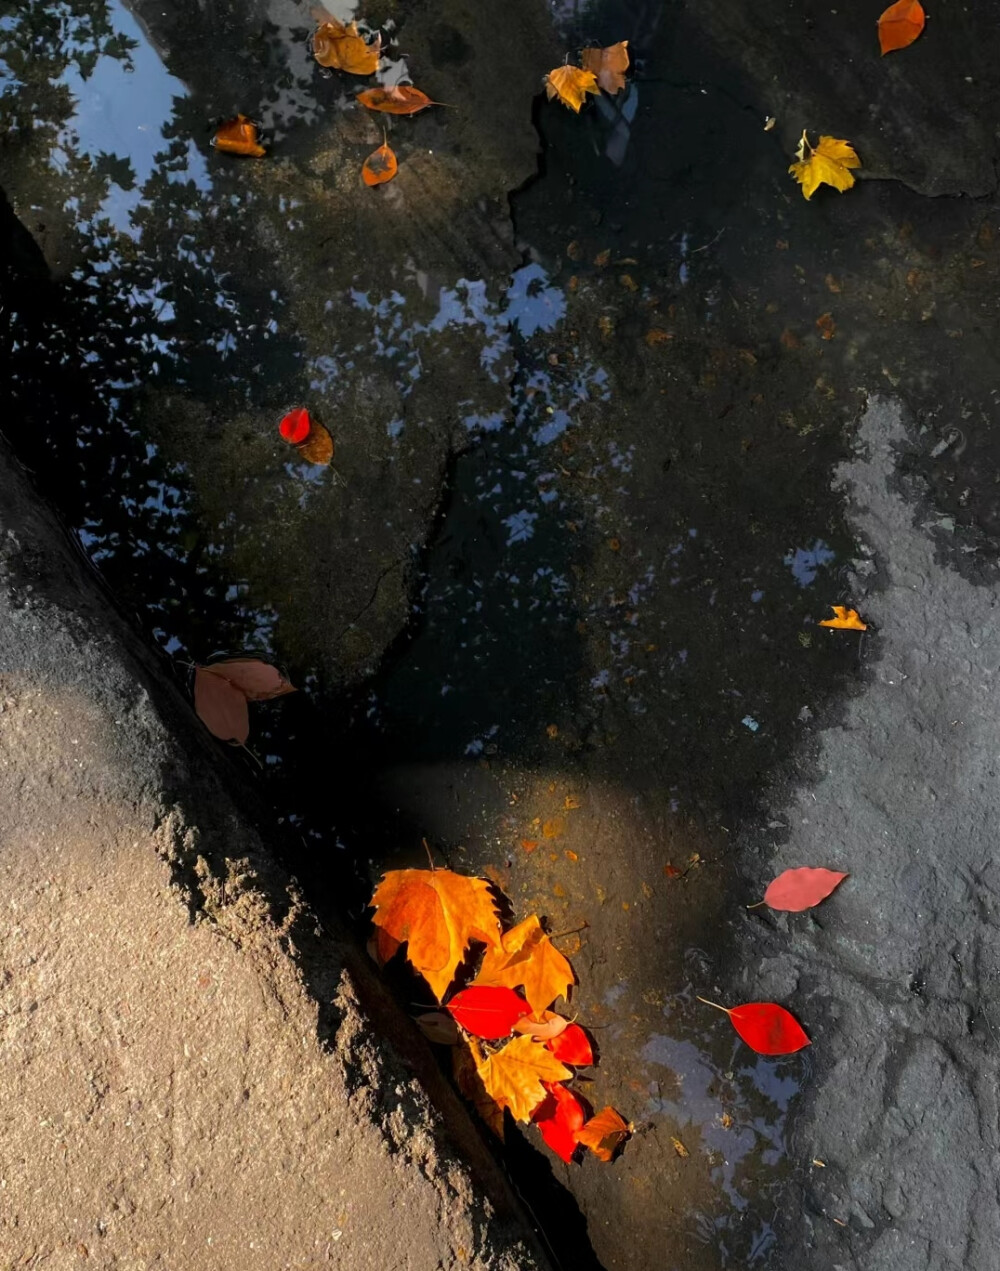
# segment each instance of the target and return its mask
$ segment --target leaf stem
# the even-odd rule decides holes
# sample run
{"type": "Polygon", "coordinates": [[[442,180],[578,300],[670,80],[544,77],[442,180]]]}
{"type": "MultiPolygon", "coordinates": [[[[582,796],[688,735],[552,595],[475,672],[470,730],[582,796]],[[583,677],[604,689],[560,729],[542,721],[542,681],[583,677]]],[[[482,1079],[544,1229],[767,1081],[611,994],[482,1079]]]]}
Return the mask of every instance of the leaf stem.
{"type": "Polygon", "coordinates": [[[435,866],[429,846],[425,836],[422,840],[423,846],[427,854],[430,869],[431,873],[435,871],[435,866]]]}
{"type": "Polygon", "coordinates": [[[724,1012],[728,1015],[730,1012],[729,1008],[726,1008],[696,994],[697,1000],[714,1008],[724,1012]]]}
{"type": "Polygon", "coordinates": [[[751,910],[766,904],[767,903],[764,899],[760,901],[750,905],[745,906],[746,910],[751,910]]]}
{"type": "Polygon", "coordinates": [[[580,926],[562,931],[558,933],[554,933],[549,936],[550,940],[558,939],[568,935],[578,933],[583,931],[589,929],[589,923],[584,921],[580,926]]]}

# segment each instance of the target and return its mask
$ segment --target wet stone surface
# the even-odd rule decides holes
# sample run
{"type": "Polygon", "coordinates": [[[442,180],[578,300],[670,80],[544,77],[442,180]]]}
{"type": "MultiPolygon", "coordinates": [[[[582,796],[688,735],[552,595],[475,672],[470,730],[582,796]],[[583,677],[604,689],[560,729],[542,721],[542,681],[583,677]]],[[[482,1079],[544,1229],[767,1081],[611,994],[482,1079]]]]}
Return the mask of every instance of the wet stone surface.
{"type": "MultiPolygon", "coordinates": [[[[759,896],[769,850],[787,831],[780,792],[814,779],[818,739],[867,683],[879,644],[818,629],[829,605],[849,600],[858,527],[833,479],[870,390],[894,390],[910,404],[917,434],[901,465],[916,476],[939,568],[993,582],[1000,451],[994,423],[998,213],[990,200],[927,199],[888,179],[805,202],[787,174],[787,136],[836,122],[788,117],[769,133],[771,62],[736,54],[728,9],[610,3],[567,14],[525,1],[502,16],[459,1],[371,8],[369,21],[398,23],[386,75],[408,71],[433,97],[460,106],[391,125],[401,176],[377,193],[361,187],[356,170],[381,130],[348,103],[352,84],[323,76],[306,55],[307,13],[294,4],[200,6],[155,4],[120,7],[33,4],[0,24],[8,135],[0,150],[0,181],[57,279],[17,295],[9,405],[21,423],[10,436],[118,594],[184,674],[183,660],[250,647],[279,660],[306,692],[258,715],[253,742],[279,816],[302,834],[294,865],[315,904],[345,907],[360,923],[372,881],[386,865],[421,864],[426,836],[453,867],[488,873],[523,915],[537,910],[561,933],[580,980],[572,1002],[601,1048],[587,1098],[615,1104],[637,1129],[617,1163],[561,1166],[533,1134],[511,1133],[505,1153],[514,1181],[566,1265],[623,1268],[797,1267],[804,1240],[787,1200],[808,1191],[811,1165],[788,1131],[834,1060],[817,1048],[781,1061],[756,1057],[694,996],[771,991],[810,1023],[810,1001],[791,953],[757,978],[748,932],[784,930],[741,909],[759,896]],[[569,48],[628,37],[638,69],[626,96],[575,117],[537,98],[539,76],[569,48]],[[332,470],[308,469],[278,439],[277,418],[300,401],[326,422],[338,446],[332,470]],[[231,161],[207,148],[213,120],[241,108],[261,118],[274,153],[262,163],[231,161]]],[[[853,139],[877,172],[924,187],[937,142],[895,170],[861,112],[853,139]]],[[[826,1265],[855,1265],[824,1211],[826,1265]]],[[[792,104],[823,110],[828,87],[797,87],[792,104]]]]}

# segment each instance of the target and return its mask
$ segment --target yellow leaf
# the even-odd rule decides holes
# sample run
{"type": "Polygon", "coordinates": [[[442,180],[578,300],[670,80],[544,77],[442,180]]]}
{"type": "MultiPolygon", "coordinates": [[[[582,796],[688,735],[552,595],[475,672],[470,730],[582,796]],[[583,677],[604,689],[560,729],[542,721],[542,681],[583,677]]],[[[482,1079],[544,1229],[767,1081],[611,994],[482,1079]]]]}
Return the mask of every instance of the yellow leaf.
{"type": "Polygon", "coordinates": [[[835,605],[831,607],[835,615],[834,618],[820,621],[819,625],[830,628],[856,630],[863,631],[867,630],[867,624],[862,621],[856,610],[842,606],[835,605]]]}
{"type": "Polygon", "coordinates": [[[629,1135],[632,1127],[609,1105],[589,1120],[576,1135],[577,1141],[587,1147],[603,1161],[610,1161],[618,1147],[629,1135]]]}
{"type": "Polygon", "coordinates": [[[479,1072],[485,1061],[480,1043],[473,1037],[462,1034],[459,1043],[452,1049],[453,1074],[458,1088],[473,1105],[485,1123],[500,1139],[504,1139],[503,1128],[504,1124],[503,1109],[486,1090],[479,1072]]]}
{"type": "Polygon", "coordinates": [[[856,181],[850,170],[861,167],[861,163],[852,146],[846,141],[827,136],[821,136],[816,147],[810,146],[804,130],[797,151],[798,161],[789,167],[789,171],[801,185],[804,197],[808,200],[820,185],[825,183],[842,192],[852,187],[856,181]]]}
{"type": "Polygon", "coordinates": [[[503,935],[500,948],[488,948],[480,971],[475,981],[477,985],[515,988],[523,985],[527,1000],[536,1019],[558,997],[567,993],[575,978],[569,962],[544,932],[537,915],[532,915],[503,935]]]}
{"type": "Polygon", "coordinates": [[[422,975],[439,1001],[447,990],[471,940],[479,940],[491,948],[500,949],[500,930],[495,901],[486,881],[443,870],[399,870],[386,873],[372,897],[379,955],[384,962],[404,941],[407,945],[406,956],[415,969],[422,975]]]}
{"type": "Polygon", "coordinates": [[[586,94],[590,93],[595,95],[599,92],[596,75],[591,71],[567,65],[556,68],[548,73],[544,80],[547,96],[550,100],[555,98],[578,114],[585,100],[586,94]]]}
{"type": "Polygon", "coordinates": [[[672,1136],[670,1140],[676,1154],[681,1158],[688,1158],[690,1154],[684,1143],[678,1137],[672,1136]]]}
{"type": "Polygon", "coordinates": [[[588,48],[581,50],[581,62],[584,70],[594,73],[601,89],[611,95],[616,94],[625,87],[625,72],[629,67],[628,41],[626,40],[605,48],[588,48]]]}
{"type": "Polygon", "coordinates": [[[530,1120],[531,1115],[548,1094],[542,1082],[554,1083],[567,1080],[573,1077],[572,1070],[561,1063],[544,1044],[526,1036],[518,1036],[477,1065],[478,1075],[486,1092],[501,1109],[508,1108],[515,1120],[525,1122],[530,1120]]]}

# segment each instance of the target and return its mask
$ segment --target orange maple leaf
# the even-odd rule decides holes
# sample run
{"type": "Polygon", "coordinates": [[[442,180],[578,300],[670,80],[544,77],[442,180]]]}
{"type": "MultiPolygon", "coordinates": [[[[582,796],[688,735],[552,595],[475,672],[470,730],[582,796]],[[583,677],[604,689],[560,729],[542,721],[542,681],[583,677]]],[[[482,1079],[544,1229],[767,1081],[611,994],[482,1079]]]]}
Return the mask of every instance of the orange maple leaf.
{"type": "Polygon", "coordinates": [[[500,948],[489,948],[487,952],[475,984],[515,988],[522,985],[533,1014],[537,1017],[559,996],[566,995],[575,978],[570,963],[553,944],[542,928],[537,915],[532,915],[503,935],[500,948]]]}
{"type": "Polygon", "coordinates": [[[599,91],[596,76],[592,70],[587,70],[567,65],[555,68],[546,75],[544,82],[548,99],[555,98],[578,114],[588,93],[596,95],[599,91]]]}
{"type": "Polygon", "coordinates": [[[819,621],[819,625],[830,628],[856,630],[863,631],[867,630],[867,624],[863,622],[856,610],[843,606],[833,605],[834,618],[819,621]]]}
{"type": "Polygon", "coordinates": [[[902,49],[913,43],[925,29],[925,13],[919,0],[898,0],[882,13],[878,20],[878,32],[882,57],[890,52],[902,49]]]}
{"type": "Polygon", "coordinates": [[[381,53],[380,35],[369,45],[359,33],[355,22],[345,25],[334,18],[321,24],[313,35],[313,49],[316,60],[322,66],[357,75],[370,75],[376,71],[381,53]]]}
{"type": "Polygon", "coordinates": [[[615,95],[625,87],[625,73],[629,66],[628,41],[625,40],[605,48],[588,48],[581,50],[580,58],[583,69],[594,74],[601,89],[611,95],[615,95]]]}
{"type": "Polygon", "coordinates": [[[495,902],[487,882],[445,870],[397,870],[386,873],[372,897],[379,955],[385,960],[405,941],[407,959],[425,979],[438,1000],[442,999],[471,940],[479,940],[491,948],[500,948],[500,931],[495,902]]]}
{"type": "Polygon", "coordinates": [[[612,1107],[608,1106],[590,1119],[576,1135],[577,1141],[587,1147],[603,1161],[610,1161],[618,1148],[631,1133],[631,1126],[612,1107]]]}
{"type": "Polygon", "coordinates": [[[516,1121],[528,1122],[532,1114],[548,1094],[543,1083],[554,1083],[572,1079],[572,1070],[564,1065],[542,1044],[527,1036],[518,1036],[477,1064],[478,1075],[486,1092],[500,1109],[508,1108],[516,1121]]]}
{"type": "Polygon", "coordinates": [[[432,100],[420,90],[410,85],[397,85],[393,87],[368,89],[358,94],[357,99],[361,104],[370,110],[399,115],[408,115],[416,113],[432,105],[441,105],[432,100]]]}

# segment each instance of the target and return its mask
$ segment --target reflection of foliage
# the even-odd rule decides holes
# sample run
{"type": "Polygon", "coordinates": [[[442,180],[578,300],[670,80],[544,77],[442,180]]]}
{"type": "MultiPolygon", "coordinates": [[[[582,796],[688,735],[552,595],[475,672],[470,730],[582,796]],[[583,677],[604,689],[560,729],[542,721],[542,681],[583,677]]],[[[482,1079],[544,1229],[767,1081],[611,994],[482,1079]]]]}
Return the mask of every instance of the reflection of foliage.
{"type": "Polygon", "coordinates": [[[210,193],[190,179],[190,137],[206,130],[199,104],[179,97],[153,170],[143,182],[130,226],[112,224],[105,211],[110,183],[134,191],[138,180],[128,156],[82,153],[72,124],[77,106],[69,84],[92,73],[101,56],[129,63],[130,40],[114,32],[104,0],[30,0],[13,6],[0,0],[0,180],[31,216],[31,228],[51,241],[68,277],[39,284],[41,260],[30,261],[37,277],[29,283],[24,264],[0,278],[0,335],[8,372],[0,387],[0,418],[16,422],[9,439],[72,525],[125,607],[138,610],[162,640],[168,633],[202,657],[215,646],[240,646],[246,638],[245,620],[218,583],[214,548],[193,530],[185,472],[159,455],[149,407],[174,386],[224,412],[270,392],[253,368],[267,361],[291,381],[296,369],[287,345],[269,330],[283,305],[264,268],[249,269],[239,227],[253,202],[235,197],[239,185],[224,171],[210,193]],[[234,279],[250,276],[238,292],[234,279]]]}

